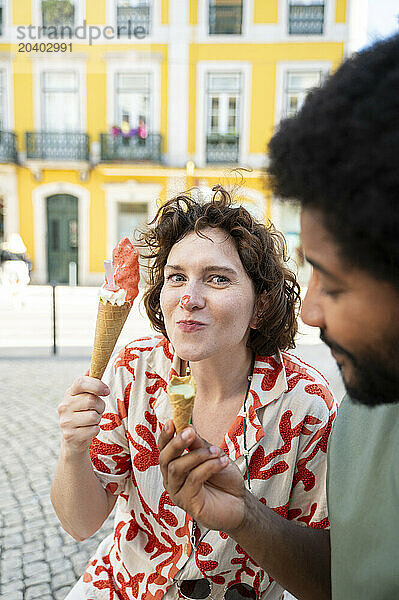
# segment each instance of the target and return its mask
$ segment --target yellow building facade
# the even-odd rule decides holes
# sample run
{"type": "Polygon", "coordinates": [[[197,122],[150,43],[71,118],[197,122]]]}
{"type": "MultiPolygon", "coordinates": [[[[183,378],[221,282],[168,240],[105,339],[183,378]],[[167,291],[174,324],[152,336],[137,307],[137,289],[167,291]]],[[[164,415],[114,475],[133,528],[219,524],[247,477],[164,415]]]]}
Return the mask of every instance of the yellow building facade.
{"type": "Polygon", "coordinates": [[[163,201],[196,185],[199,197],[207,197],[216,183],[235,190],[236,198],[261,220],[274,219],[296,243],[296,215],[284,214],[268,190],[263,171],[267,163],[267,143],[280,119],[296,113],[307,92],[340,64],[347,52],[351,0],[51,0],[1,0],[0,75],[0,236],[4,241],[15,231],[21,234],[33,264],[32,281],[38,283],[77,281],[80,285],[97,285],[103,278],[102,260],[109,256],[117,240],[152,218],[163,201]],[[245,167],[243,182],[235,169],[245,167]]]}

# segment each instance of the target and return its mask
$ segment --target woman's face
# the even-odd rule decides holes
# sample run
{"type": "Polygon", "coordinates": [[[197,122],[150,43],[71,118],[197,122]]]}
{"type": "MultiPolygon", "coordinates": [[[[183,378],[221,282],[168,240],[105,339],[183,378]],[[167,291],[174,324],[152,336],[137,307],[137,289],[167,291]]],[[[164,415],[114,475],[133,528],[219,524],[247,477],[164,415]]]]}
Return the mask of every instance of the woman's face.
{"type": "Polygon", "coordinates": [[[200,232],[208,237],[204,239],[192,231],[174,245],[170,251],[164,271],[164,282],[160,297],[161,307],[168,337],[180,358],[194,362],[206,359],[217,354],[235,351],[241,346],[245,348],[249,334],[250,324],[253,317],[255,301],[255,294],[252,282],[244,268],[232,238],[222,230],[207,227],[200,232]]]}

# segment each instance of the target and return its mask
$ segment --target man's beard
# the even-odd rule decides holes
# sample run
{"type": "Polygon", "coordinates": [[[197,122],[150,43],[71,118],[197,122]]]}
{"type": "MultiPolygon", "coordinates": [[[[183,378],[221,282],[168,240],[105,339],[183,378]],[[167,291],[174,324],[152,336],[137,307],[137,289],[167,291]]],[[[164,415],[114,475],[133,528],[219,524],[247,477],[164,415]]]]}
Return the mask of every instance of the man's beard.
{"type": "MultiPolygon", "coordinates": [[[[390,366],[388,360],[384,360],[380,353],[370,351],[362,355],[356,357],[334,342],[330,341],[326,335],[325,330],[320,329],[320,338],[332,350],[336,351],[349,359],[353,367],[351,379],[349,381],[345,376],[344,370],[338,365],[342,373],[346,389],[352,400],[365,406],[372,407],[399,402],[399,376],[397,363],[390,366]]],[[[389,353],[391,362],[397,356],[397,352],[392,346],[392,352],[389,353]]]]}

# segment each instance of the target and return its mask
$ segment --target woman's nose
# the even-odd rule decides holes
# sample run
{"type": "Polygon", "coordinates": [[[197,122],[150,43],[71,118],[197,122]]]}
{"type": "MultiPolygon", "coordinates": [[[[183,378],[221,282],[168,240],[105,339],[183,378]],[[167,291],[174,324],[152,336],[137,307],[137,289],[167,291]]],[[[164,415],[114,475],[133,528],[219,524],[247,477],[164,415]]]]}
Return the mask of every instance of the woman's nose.
{"type": "Polygon", "coordinates": [[[198,286],[194,285],[189,285],[185,287],[184,293],[180,298],[180,307],[191,311],[196,308],[202,308],[205,304],[205,299],[198,286]]]}
{"type": "Polygon", "coordinates": [[[313,273],[310,279],[307,292],[303,301],[301,312],[301,317],[304,323],[310,326],[324,328],[325,324],[320,287],[317,276],[313,273]]]}

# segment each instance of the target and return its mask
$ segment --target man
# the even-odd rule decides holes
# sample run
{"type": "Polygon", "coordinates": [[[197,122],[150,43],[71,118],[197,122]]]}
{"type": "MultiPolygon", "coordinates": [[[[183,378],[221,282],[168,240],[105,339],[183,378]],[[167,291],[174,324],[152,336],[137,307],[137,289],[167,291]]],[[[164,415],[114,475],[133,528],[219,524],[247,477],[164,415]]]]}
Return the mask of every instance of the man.
{"type": "Polygon", "coordinates": [[[270,176],[276,194],[286,199],[295,198],[302,204],[302,241],[306,258],[314,268],[301,317],[306,323],[320,328],[322,338],[329,346],[342,372],[348,393],[341,405],[328,450],[328,499],[331,531],[304,528],[284,519],[255,499],[244,486],[243,479],[233,463],[209,450],[190,427],[175,437],[172,421],[166,424],[160,439],[160,463],[166,488],[173,501],[189,512],[202,526],[226,532],[240,544],[256,562],[299,599],[380,600],[399,598],[399,362],[396,356],[399,338],[399,35],[349,58],[321,88],[310,93],[300,113],[294,118],[284,121],[270,143],[270,176]]]}

